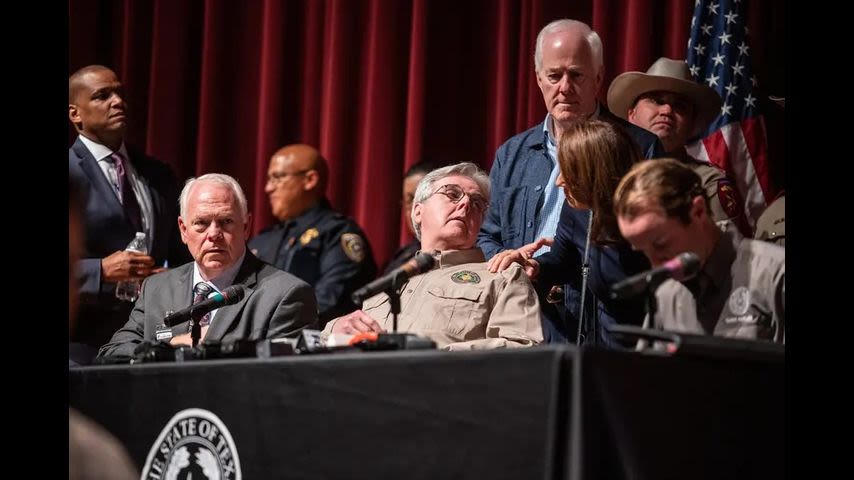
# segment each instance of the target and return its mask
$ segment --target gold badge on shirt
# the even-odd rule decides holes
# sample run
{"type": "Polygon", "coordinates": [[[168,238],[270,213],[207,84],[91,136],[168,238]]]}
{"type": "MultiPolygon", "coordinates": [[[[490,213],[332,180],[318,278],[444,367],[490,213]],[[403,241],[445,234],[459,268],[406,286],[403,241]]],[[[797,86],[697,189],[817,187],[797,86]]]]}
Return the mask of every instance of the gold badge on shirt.
{"type": "Polygon", "coordinates": [[[455,273],[451,277],[452,281],[456,283],[464,284],[468,283],[475,284],[480,283],[481,279],[477,273],[470,271],[460,271],[455,273]]]}
{"type": "Polygon", "coordinates": [[[315,238],[319,237],[319,231],[315,228],[310,228],[303,233],[300,238],[300,243],[304,246],[311,242],[315,238]]]}
{"type": "Polygon", "coordinates": [[[363,261],[366,255],[365,251],[366,249],[364,241],[360,235],[353,233],[346,233],[341,236],[341,246],[346,256],[355,262],[359,263],[363,261]]]}

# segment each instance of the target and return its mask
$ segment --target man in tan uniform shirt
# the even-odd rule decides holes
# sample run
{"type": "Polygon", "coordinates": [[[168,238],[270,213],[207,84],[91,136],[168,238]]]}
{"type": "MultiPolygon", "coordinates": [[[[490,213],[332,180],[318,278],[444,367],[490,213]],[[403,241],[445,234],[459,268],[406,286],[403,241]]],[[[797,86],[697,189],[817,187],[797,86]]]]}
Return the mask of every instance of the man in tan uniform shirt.
{"type": "MultiPolygon", "coordinates": [[[[418,184],[410,216],[421,244],[421,253],[432,253],[437,262],[433,270],[409,280],[402,290],[399,331],[427,336],[436,342],[440,349],[459,350],[533,346],[543,341],[539,302],[536,293],[526,275],[518,264],[500,273],[489,273],[482,251],[474,245],[487,208],[490,190],[488,175],[472,163],[461,163],[436,170],[426,175],[418,184]]],[[[324,336],[334,333],[386,332],[393,328],[388,296],[381,294],[365,300],[362,309],[330,321],[324,330],[324,336]]]]}
{"type": "Polygon", "coordinates": [[[662,143],[668,156],[678,160],[696,172],[701,178],[714,221],[735,220],[740,228],[750,228],[743,225],[735,185],[720,168],[689,156],[685,147],[688,141],[704,131],[719,113],[721,106],[721,98],[714,89],[693,81],[686,62],[662,57],[653,64],[646,73],[638,72],[626,72],[616,77],[610,85],[607,96],[609,109],[616,115],[657,135],[662,143]]]}
{"type": "Polygon", "coordinates": [[[701,269],[695,278],[682,281],[667,279],[656,290],[657,311],[653,319],[647,318],[644,325],[681,332],[785,343],[785,249],[767,242],[745,238],[729,223],[723,231],[711,221],[698,176],[683,164],[670,158],[639,163],[623,178],[615,194],[615,211],[621,233],[635,248],[644,252],[655,267],[684,252],[693,252],[700,258],[701,269]]]}

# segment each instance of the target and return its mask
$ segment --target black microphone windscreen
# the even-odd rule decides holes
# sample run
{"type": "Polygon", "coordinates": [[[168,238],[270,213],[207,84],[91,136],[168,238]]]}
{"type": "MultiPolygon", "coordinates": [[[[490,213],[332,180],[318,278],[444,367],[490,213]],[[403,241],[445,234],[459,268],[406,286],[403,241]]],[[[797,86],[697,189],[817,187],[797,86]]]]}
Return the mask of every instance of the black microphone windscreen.
{"type": "Polygon", "coordinates": [[[687,280],[695,276],[700,271],[701,263],[698,255],[693,252],[685,252],[676,256],[681,264],[681,274],[677,275],[678,279],[683,280],[687,280]]]}
{"type": "Polygon", "coordinates": [[[426,253],[422,253],[414,256],[417,266],[418,264],[419,271],[423,271],[431,269],[435,263],[435,258],[431,255],[426,253]]]}
{"type": "Polygon", "coordinates": [[[225,305],[231,305],[236,303],[243,299],[245,295],[245,290],[244,285],[233,285],[223,290],[222,294],[225,300],[225,305]]]}

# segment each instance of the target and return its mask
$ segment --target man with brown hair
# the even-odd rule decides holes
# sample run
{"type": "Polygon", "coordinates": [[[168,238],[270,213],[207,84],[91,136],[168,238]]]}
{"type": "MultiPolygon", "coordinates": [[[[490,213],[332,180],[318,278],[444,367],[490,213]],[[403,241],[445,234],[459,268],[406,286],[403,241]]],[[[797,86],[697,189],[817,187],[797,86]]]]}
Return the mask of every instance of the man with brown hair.
{"type": "Polygon", "coordinates": [[[731,223],[724,232],[712,222],[700,177],[688,167],[673,158],[638,163],[621,181],[614,196],[614,207],[621,233],[634,248],[643,252],[656,267],[684,252],[692,252],[698,256],[702,267],[697,276],[683,282],[672,279],[665,280],[656,290],[657,310],[654,319],[646,318],[645,325],[681,332],[785,342],[785,249],[772,244],[742,237],[731,223]]]}

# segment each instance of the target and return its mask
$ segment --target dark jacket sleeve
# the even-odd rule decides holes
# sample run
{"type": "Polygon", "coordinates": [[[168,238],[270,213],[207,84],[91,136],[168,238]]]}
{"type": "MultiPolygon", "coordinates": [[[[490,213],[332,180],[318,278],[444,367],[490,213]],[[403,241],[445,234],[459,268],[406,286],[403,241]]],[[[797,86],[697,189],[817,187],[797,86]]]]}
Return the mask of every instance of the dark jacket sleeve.
{"type": "Polygon", "coordinates": [[[583,228],[586,232],[586,224],[578,226],[576,224],[583,215],[578,218],[572,215],[572,208],[565,203],[562,207],[553,244],[550,251],[536,258],[540,265],[540,270],[537,280],[537,284],[552,285],[574,283],[579,278],[582,259],[578,250],[572,240],[572,234],[575,228],[583,228]]]}
{"type": "Polygon", "coordinates": [[[322,251],[319,261],[319,276],[314,286],[320,317],[320,324],[324,324],[328,320],[352,311],[357,308],[350,298],[351,293],[375,278],[377,270],[369,243],[363,232],[353,223],[348,221],[339,223],[334,230],[329,233],[330,237],[326,248],[322,251]],[[342,243],[342,238],[345,234],[358,235],[363,243],[364,253],[364,258],[358,262],[349,257],[345,252],[342,243]]]}
{"type": "Polygon", "coordinates": [[[146,294],[147,288],[151,283],[147,280],[143,282],[139,297],[134,305],[134,307],[126,324],[113,335],[109,342],[102,346],[99,350],[98,357],[111,356],[132,356],[137,345],[143,342],[145,334],[145,316],[146,294]]]}

